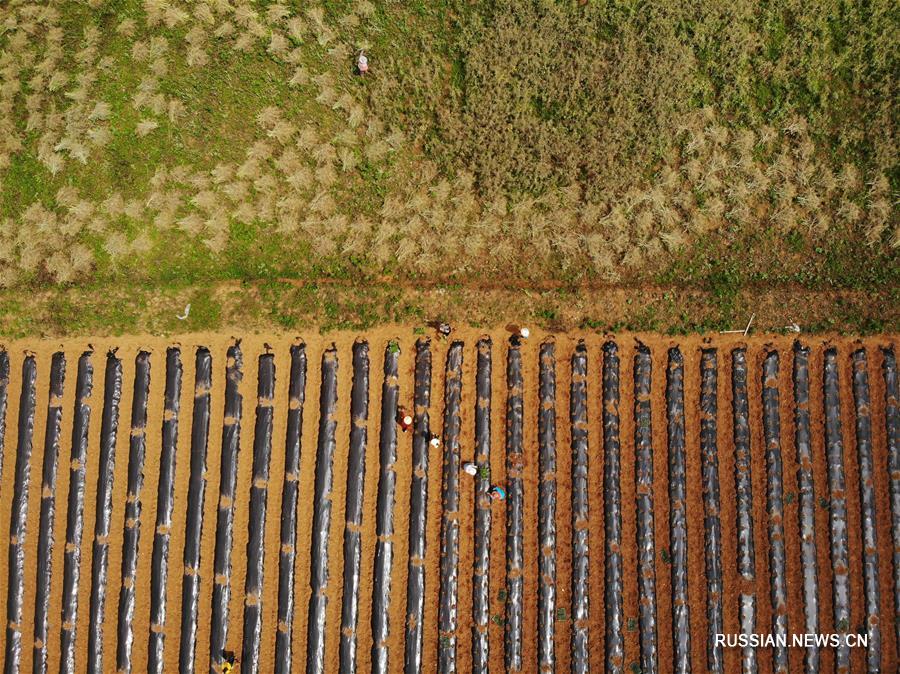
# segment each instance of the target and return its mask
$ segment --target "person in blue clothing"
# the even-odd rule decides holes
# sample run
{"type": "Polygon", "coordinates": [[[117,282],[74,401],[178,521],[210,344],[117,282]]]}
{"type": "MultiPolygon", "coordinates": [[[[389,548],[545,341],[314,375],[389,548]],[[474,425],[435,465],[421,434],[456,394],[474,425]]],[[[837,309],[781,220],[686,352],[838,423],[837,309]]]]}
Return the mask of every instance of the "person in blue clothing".
{"type": "Polygon", "coordinates": [[[489,488],[488,492],[490,496],[493,500],[504,501],[506,498],[506,492],[503,488],[498,485],[493,485],[489,488]]]}

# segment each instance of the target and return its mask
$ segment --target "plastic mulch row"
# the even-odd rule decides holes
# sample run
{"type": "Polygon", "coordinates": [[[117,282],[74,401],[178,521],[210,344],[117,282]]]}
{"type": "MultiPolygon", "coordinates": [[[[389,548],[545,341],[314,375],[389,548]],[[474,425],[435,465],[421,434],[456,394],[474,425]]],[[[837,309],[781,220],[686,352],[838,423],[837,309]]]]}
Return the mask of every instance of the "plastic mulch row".
{"type": "Polygon", "coordinates": [[[409,555],[408,568],[404,668],[406,674],[417,674],[423,670],[423,649],[425,585],[425,567],[427,514],[430,423],[429,417],[432,367],[430,345],[428,339],[419,339],[416,344],[416,356],[414,378],[414,435],[412,441],[412,478],[410,492],[409,555]]]}
{"type": "Polygon", "coordinates": [[[373,597],[371,618],[373,641],[371,652],[372,671],[384,673],[390,672],[389,653],[387,642],[390,630],[389,615],[391,592],[391,573],[394,549],[394,518],[393,513],[395,501],[397,448],[397,418],[399,399],[398,373],[400,352],[395,344],[388,344],[384,356],[384,378],[382,387],[381,422],[379,445],[379,475],[376,506],[376,542],[373,581],[373,597]]]}
{"type": "Polygon", "coordinates": [[[182,367],[179,348],[169,348],[167,352],[164,403],[164,417],[162,427],[162,449],[160,457],[160,476],[158,484],[156,525],[153,542],[151,569],[151,593],[150,630],[148,644],[148,671],[160,674],[164,671],[164,627],[166,619],[166,591],[168,575],[170,533],[174,503],[174,487],[182,374],[182,367]]]}
{"type": "Polygon", "coordinates": [[[294,592],[295,567],[300,469],[302,426],[306,392],[307,360],[305,344],[293,344],[290,349],[290,373],[284,472],[281,507],[277,624],[275,639],[275,674],[286,674],[291,671],[293,625],[295,601],[294,592]]]}
{"type": "Polygon", "coordinates": [[[311,568],[307,639],[307,674],[321,673],[325,671],[325,622],[328,599],[328,541],[330,533],[332,511],[333,465],[336,443],[337,372],[338,364],[337,350],[333,346],[323,353],[321,370],[322,374],[315,482],[313,502],[314,508],[311,541],[311,568]]]}
{"type": "Polygon", "coordinates": [[[446,366],[444,398],[444,424],[442,480],[442,505],[440,575],[438,618],[439,643],[438,648],[438,671],[445,674],[456,671],[458,612],[459,534],[459,487],[460,453],[459,438],[461,430],[461,406],[463,347],[462,342],[453,342],[448,352],[446,366]]]}
{"type": "Polygon", "coordinates": [[[103,628],[105,617],[109,554],[109,537],[111,525],[114,473],[116,457],[115,452],[119,419],[119,411],[122,393],[123,373],[121,361],[112,350],[107,356],[104,379],[104,404],[102,412],[95,527],[92,548],[91,593],[90,598],[88,643],[87,654],[89,674],[100,674],[104,671],[103,662],[103,628]]]}
{"type": "Polygon", "coordinates": [[[240,447],[240,431],[242,412],[242,395],[239,388],[243,377],[243,362],[240,344],[236,343],[229,348],[226,355],[225,403],[222,435],[219,492],[217,506],[216,532],[213,571],[214,575],[210,632],[210,651],[211,667],[221,667],[228,629],[233,536],[234,505],[237,476],[237,466],[240,447]]]}
{"type": "Polygon", "coordinates": [[[147,411],[150,381],[150,353],[141,350],[136,357],[134,387],[132,403],[127,476],[127,488],[122,549],[122,588],[119,594],[117,632],[116,666],[119,671],[128,674],[132,668],[133,620],[136,605],[135,588],[137,581],[137,567],[140,536],[140,524],[146,443],[147,411]]]}
{"type": "Polygon", "coordinates": [[[64,674],[72,673],[75,668],[75,631],[78,607],[78,592],[81,568],[81,546],[83,533],[86,468],[93,382],[92,351],[86,351],[79,358],[76,388],[75,411],[73,421],[69,488],[67,505],[66,544],[64,554],[63,581],[60,638],[60,671],[64,674]]]}
{"type": "Polygon", "coordinates": [[[201,582],[200,571],[203,512],[206,484],[207,457],[210,421],[212,374],[212,360],[210,352],[206,347],[197,348],[195,356],[195,383],[191,430],[190,467],[186,514],[185,543],[183,559],[182,596],[179,661],[179,670],[184,674],[192,674],[195,668],[196,638],[201,582]]]}

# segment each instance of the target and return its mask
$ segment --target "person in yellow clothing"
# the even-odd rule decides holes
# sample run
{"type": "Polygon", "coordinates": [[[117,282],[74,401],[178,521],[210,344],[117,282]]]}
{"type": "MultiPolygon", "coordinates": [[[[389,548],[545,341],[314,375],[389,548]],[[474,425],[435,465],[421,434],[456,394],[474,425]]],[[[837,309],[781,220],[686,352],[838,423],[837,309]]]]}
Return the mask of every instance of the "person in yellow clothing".
{"type": "Polygon", "coordinates": [[[236,667],[236,661],[235,654],[231,651],[223,651],[223,657],[222,670],[223,674],[234,674],[236,667]]]}

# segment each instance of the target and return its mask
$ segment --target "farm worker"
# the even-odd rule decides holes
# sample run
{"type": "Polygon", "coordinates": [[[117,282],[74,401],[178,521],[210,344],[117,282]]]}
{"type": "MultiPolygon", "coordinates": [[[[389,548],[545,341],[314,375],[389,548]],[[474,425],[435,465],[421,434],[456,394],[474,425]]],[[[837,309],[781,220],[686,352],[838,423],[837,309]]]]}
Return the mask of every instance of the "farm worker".
{"type": "Polygon", "coordinates": [[[430,445],[435,448],[439,447],[441,443],[438,435],[430,432],[430,436],[429,443],[430,445]]]}
{"type": "Polygon", "coordinates": [[[488,492],[490,496],[493,500],[503,501],[506,497],[506,493],[504,489],[497,485],[493,485],[489,488],[488,492]]]}
{"type": "Polygon", "coordinates": [[[474,462],[464,462],[462,465],[462,469],[465,473],[474,477],[478,474],[478,468],[474,462]]]}
{"type": "Polygon", "coordinates": [[[223,657],[222,670],[223,674],[228,674],[232,673],[235,669],[236,659],[235,654],[231,651],[223,651],[223,657]]]}
{"type": "Polygon", "coordinates": [[[518,338],[527,339],[530,335],[530,330],[526,327],[521,327],[515,324],[507,324],[507,330],[512,333],[513,336],[518,338]]]}
{"type": "Polygon", "coordinates": [[[412,426],[413,422],[413,418],[404,407],[398,407],[397,416],[397,422],[400,426],[403,433],[407,432],[412,426]]]}
{"type": "Polygon", "coordinates": [[[357,60],[357,68],[360,75],[364,75],[368,72],[369,68],[368,64],[368,60],[362,49],[359,53],[357,60]]]}
{"type": "Polygon", "coordinates": [[[445,338],[449,336],[452,331],[452,327],[448,323],[437,320],[427,322],[428,326],[436,330],[440,338],[445,338]]]}

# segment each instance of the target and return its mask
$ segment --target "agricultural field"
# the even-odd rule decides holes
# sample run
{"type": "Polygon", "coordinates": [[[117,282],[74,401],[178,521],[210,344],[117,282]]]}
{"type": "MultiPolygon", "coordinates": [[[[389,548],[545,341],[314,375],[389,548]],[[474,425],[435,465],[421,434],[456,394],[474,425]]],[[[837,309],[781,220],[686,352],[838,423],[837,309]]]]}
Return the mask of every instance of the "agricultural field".
{"type": "Polygon", "coordinates": [[[10,554],[0,560],[6,623],[3,656],[6,671],[221,671],[223,650],[238,653],[241,672],[664,671],[896,671],[899,639],[900,413],[895,339],[816,341],[668,338],[651,335],[537,334],[518,344],[504,332],[461,331],[453,340],[398,338],[399,325],[365,334],[335,333],[326,338],[234,341],[212,334],[185,336],[176,344],[157,338],[82,341],[14,343],[0,354],[0,521],[10,523],[10,554]],[[714,633],[864,635],[865,647],[719,647],[714,633]],[[401,409],[415,417],[408,433],[395,421],[401,409]],[[490,485],[505,485],[506,501],[491,501],[490,485]],[[479,465],[474,477],[459,469],[465,460],[479,465]]]}
{"type": "Polygon", "coordinates": [[[898,146],[900,39],[896,3],[880,0],[644,2],[640,0],[8,0],[0,4],[0,527],[9,524],[9,555],[0,559],[3,672],[222,672],[232,651],[242,672],[418,672],[896,671],[900,658],[900,417],[896,356],[900,331],[900,170],[898,146]],[[716,634],[841,635],[841,645],[718,645],[716,634]]]}
{"type": "Polygon", "coordinates": [[[805,331],[895,332],[898,325],[898,219],[897,108],[898,34],[891,2],[759,2],[697,3],[463,1],[286,3],[221,0],[95,0],[34,3],[12,0],[0,8],[0,333],[7,336],[169,333],[242,326],[261,331],[293,331],[305,325],[362,330],[387,321],[416,322],[429,315],[483,326],[520,318],[560,331],[576,327],[687,332],[742,327],[753,312],[761,329],[778,330],[797,321],[805,331]],[[360,48],[371,58],[366,77],[353,73],[360,48]]]}

